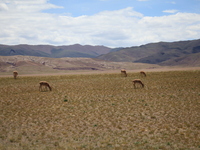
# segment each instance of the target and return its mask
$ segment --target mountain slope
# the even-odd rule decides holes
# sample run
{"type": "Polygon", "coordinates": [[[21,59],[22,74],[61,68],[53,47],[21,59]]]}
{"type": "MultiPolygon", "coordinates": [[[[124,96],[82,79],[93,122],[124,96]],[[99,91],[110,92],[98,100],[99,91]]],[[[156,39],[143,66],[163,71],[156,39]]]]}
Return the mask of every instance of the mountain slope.
{"type": "Polygon", "coordinates": [[[3,56],[7,56],[20,55],[35,56],[39,56],[48,57],[51,56],[47,53],[39,50],[33,46],[34,47],[27,45],[18,45],[14,46],[0,45],[0,55],[3,56]]]}
{"type": "Polygon", "coordinates": [[[84,57],[93,58],[103,54],[109,53],[111,49],[111,48],[106,47],[104,46],[100,46],[80,45],[78,44],[66,46],[60,46],[42,45],[27,45],[23,44],[25,45],[16,45],[12,46],[6,45],[0,45],[0,55],[3,56],[9,56],[20,55],[29,56],[48,57],[56,58],[67,57],[84,57]]]}
{"type": "MultiPolygon", "coordinates": [[[[194,57],[196,53],[197,54],[200,53],[200,40],[192,40],[190,41],[168,42],[166,42],[152,43],[140,46],[127,48],[114,52],[99,56],[98,58],[104,60],[120,62],[136,62],[154,64],[169,64],[170,60],[174,60],[179,58],[183,59],[189,57],[189,55],[191,55],[190,57],[194,57]],[[164,63],[165,61],[169,63],[164,63]]],[[[171,61],[171,63],[175,63],[175,61],[171,61]]]]}
{"type": "Polygon", "coordinates": [[[193,54],[185,55],[185,56],[172,59],[166,61],[159,64],[159,65],[166,66],[176,66],[174,65],[178,66],[181,66],[186,67],[184,66],[188,67],[186,66],[199,67],[200,65],[200,53],[195,53],[193,54]]]}

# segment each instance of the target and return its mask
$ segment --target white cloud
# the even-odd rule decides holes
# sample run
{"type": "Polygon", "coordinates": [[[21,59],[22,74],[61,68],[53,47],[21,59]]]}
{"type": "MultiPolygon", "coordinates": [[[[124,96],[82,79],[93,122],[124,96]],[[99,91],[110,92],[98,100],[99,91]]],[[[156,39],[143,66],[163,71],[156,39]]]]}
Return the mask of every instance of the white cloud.
{"type": "Polygon", "coordinates": [[[119,10],[113,11],[104,11],[97,14],[97,16],[106,16],[111,17],[115,16],[122,17],[142,17],[143,15],[142,14],[135,11],[134,11],[132,7],[127,7],[127,8],[119,10]]]}
{"type": "Polygon", "coordinates": [[[169,13],[177,13],[179,11],[174,9],[172,10],[165,10],[162,12],[169,13]]]}
{"type": "Polygon", "coordinates": [[[0,13],[0,44],[34,44],[32,45],[40,44],[63,45],[68,45],[77,43],[81,44],[100,45],[110,46],[111,47],[132,46],[161,41],[171,41],[193,39],[199,38],[200,32],[200,14],[184,13],[170,14],[172,15],[157,17],[147,17],[130,7],[124,9],[113,11],[104,11],[92,16],[82,16],[76,17],[54,14],[42,13],[41,10],[49,8],[61,8],[51,4],[44,0],[30,1],[26,2],[22,0],[15,0],[15,3],[10,0],[5,3],[4,7],[0,7],[0,8],[4,8],[0,13]],[[29,6],[30,2],[34,6],[29,6]]]}
{"type": "Polygon", "coordinates": [[[168,1],[164,3],[175,5],[177,4],[176,1],[168,1]]]}
{"type": "Polygon", "coordinates": [[[5,0],[5,2],[4,3],[0,3],[0,9],[2,5],[5,9],[3,9],[9,13],[12,12],[22,12],[20,13],[25,12],[23,13],[28,12],[36,12],[47,9],[57,8],[61,8],[63,7],[56,6],[52,4],[48,3],[48,0],[33,0],[35,1],[31,0],[14,0],[16,1],[10,0],[5,0]]]}
{"type": "Polygon", "coordinates": [[[177,3],[174,1],[168,3],[175,4],[177,3]]]}
{"type": "Polygon", "coordinates": [[[8,10],[8,8],[6,4],[4,3],[0,3],[0,11],[4,11],[8,10]]]}

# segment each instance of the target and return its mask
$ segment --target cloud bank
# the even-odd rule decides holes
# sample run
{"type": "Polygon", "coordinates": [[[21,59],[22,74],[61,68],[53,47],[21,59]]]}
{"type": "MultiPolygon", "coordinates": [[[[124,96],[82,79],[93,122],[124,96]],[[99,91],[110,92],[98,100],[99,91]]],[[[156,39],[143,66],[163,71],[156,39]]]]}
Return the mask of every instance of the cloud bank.
{"type": "Polygon", "coordinates": [[[78,43],[84,45],[88,44],[91,45],[103,45],[111,47],[126,47],[140,45],[153,42],[166,41],[174,41],[196,39],[200,38],[200,14],[188,13],[180,13],[173,10],[164,11],[173,14],[156,17],[145,16],[139,12],[137,12],[131,7],[113,11],[105,11],[89,16],[84,16],[74,17],[66,15],[46,13],[42,12],[43,10],[50,9],[61,9],[62,7],[51,4],[46,0],[14,0],[5,0],[4,3],[0,2],[0,44],[14,45],[19,44],[30,44],[35,45],[39,44],[62,45],[69,45],[78,43]]]}

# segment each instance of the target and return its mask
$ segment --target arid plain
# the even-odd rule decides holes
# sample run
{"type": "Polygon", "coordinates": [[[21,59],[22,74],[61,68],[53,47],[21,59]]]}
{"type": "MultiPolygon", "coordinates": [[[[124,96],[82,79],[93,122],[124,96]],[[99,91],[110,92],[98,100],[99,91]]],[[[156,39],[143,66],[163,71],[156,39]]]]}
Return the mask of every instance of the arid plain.
{"type": "Polygon", "coordinates": [[[33,149],[41,150],[90,149],[163,149],[187,149],[195,150],[200,149],[200,71],[198,68],[182,69],[177,70],[147,70],[147,77],[141,77],[139,73],[135,70],[128,72],[128,77],[122,77],[120,73],[115,71],[110,72],[104,71],[93,73],[89,72],[85,73],[65,74],[42,75],[33,76],[19,75],[16,80],[10,75],[0,77],[0,113],[0,149],[5,150],[10,149],[14,150],[33,149]],[[53,91],[39,92],[39,81],[48,81],[53,91]],[[134,88],[131,80],[140,78],[144,84],[144,88],[139,87],[135,89],[134,88]]]}

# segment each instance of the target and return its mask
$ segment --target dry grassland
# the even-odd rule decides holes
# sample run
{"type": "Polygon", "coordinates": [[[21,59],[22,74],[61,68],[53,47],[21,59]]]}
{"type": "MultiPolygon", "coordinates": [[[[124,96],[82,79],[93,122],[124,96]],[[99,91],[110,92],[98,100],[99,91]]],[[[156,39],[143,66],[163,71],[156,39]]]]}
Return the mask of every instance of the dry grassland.
{"type": "Polygon", "coordinates": [[[22,76],[15,80],[11,77],[6,77],[0,78],[0,150],[63,150],[86,149],[106,150],[113,149],[119,150],[124,149],[129,150],[152,149],[195,150],[200,149],[200,71],[170,71],[168,72],[148,72],[147,77],[140,77],[139,73],[128,73],[128,77],[121,77],[120,73],[106,74],[76,75],[44,76],[28,77],[22,76]],[[52,87],[52,91],[44,92],[39,92],[39,81],[48,81],[52,87]],[[139,78],[144,82],[145,87],[134,89],[131,80],[139,78]]]}

